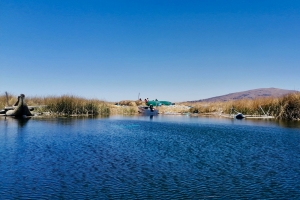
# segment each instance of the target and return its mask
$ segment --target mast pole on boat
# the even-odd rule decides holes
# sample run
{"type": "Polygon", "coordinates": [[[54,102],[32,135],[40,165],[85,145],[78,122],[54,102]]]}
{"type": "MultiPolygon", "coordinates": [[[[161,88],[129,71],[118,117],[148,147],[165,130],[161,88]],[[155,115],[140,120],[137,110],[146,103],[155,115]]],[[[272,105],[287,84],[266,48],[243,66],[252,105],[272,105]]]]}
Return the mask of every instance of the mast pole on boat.
{"type": "Polygon", "coordinates": [[[6,105],[9,106],[8,98],[8,94],[6,90],[5,94],[6,96],[6,105]]]}

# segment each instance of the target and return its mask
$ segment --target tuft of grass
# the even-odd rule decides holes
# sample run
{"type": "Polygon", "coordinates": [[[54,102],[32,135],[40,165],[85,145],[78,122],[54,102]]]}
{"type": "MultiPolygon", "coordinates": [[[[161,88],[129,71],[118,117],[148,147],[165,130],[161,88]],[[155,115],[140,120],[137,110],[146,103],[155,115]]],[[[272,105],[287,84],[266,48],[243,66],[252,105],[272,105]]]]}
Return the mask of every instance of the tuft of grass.
{"type": "Polygon", "coordinates": [[[6,105],[6,97],[3,95],[1,95],[0,98],[0,110],[4,108],[6,105]]]}
{"type": "Polygon", "coordinates": [[[127,105],[115,105],[111,104],[110,107],[111,114],[120,115],[133,115],[138,113],[138,108],[137,106],[127,105]]]}
{"type": "Polygon", "coordinates": [[[10,106],[14,105],[14,104],[17,100],[17,96],[15,96],[11,94],[8,93],[8,105],[7,104],[7,99],[5,94],[1,95],[0,96],[0,109],[4,108],[5,106],[10,106]]]}
{"type": "Polygon", "coordinates": [[[295,120],[300,120],[300,93],[293,93],[295,94],[290,94],[285,96],[280,99],[279,99],[278,103],[279,107],[277,108],[278,112],[276,117],[280,119],[295,120]]]}
{"type": "Polygon", "coordinates": [[[173,105],[167,106],[163,105],[156,107],[159,111],[159,113],[166,114],[184,114],[189,113],[190,109],[190,107],[184,105],[176,104],[177,105],[173,105]]]}
{"type": "Polygon", "coordinates": [[[135,106],[146,105],[143,101],[137,100],[136,101],[130,100],[123,100],[118,103],[116,104],[123,106],[135,106]]]}
{"type": "Polygon", "coordinates": [[[111,114],[124,115],[133,115],[138,113],[138,106],[143,105],[145,106],[146,105],[143,101],[137,100],[123,100],[119,102],[114,104],[112,103],[110,104],[110,108],[111,114]]]}
{"type": "Polygon", "coordinates": [[[38,99],[43,105],[47,105],[44,108],[46,112],[49,112],[55,115],[63,116],[82,115],[109,115],[110,111],[109,108],[105,102],[95,99],[87,99],[70,95],[62,95],[64,96],[56,97],[47,97],[42,99],[44,100],[38,99]]]}

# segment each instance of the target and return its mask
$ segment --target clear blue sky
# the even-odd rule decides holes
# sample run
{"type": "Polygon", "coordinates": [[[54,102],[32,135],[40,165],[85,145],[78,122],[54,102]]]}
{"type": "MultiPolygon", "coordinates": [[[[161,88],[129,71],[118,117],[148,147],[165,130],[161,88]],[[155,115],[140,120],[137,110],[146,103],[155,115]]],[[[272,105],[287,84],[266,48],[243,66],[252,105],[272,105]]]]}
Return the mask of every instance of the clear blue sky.
{"type": "Polygon", "coordinates": [[[271,87],[300,90],[300,1],[296,0],[221,0],[88,0],[0,0],[0,93],[8,92],[17,95],[23,93],[28,96],[42,96],[67,94],[90,98],[96,98],[108,101],[117,101],[137,98],[139,93],[141,98],[177,101],[196,100],[246,90],[271,87]]]}

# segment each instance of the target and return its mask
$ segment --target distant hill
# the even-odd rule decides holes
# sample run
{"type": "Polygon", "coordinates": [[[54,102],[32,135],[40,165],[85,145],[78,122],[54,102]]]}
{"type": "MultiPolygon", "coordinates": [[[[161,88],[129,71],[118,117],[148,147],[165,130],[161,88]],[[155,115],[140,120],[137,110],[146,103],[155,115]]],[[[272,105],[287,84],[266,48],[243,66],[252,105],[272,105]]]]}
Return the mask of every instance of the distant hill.
{"type": "Polygon", "coordinates": [[[192,101],[193,102],[207,102],[226,101],[243,99],[251,99],[267,97],[278,97],[286,95],[292,93],[298,92],[300,91],[292,90],[287,90],[275,88],[262,88],[258,89],[255,89],[241,92],[231,93],[226,95],[218,96],[210,98],[200,100],[192,101]]]}

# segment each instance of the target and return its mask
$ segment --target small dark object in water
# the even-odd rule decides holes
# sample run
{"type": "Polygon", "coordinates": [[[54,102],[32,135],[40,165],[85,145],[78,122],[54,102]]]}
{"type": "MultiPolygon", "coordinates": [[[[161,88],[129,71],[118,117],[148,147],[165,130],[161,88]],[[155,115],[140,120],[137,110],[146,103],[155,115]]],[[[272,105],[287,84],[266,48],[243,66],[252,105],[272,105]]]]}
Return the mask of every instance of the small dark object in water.
{"type": "Polygon", "coordinates": [[[237,119],[242,119],[246,117],[242,114],[242,113],[238,113],[235,117],[237,119]]]}

